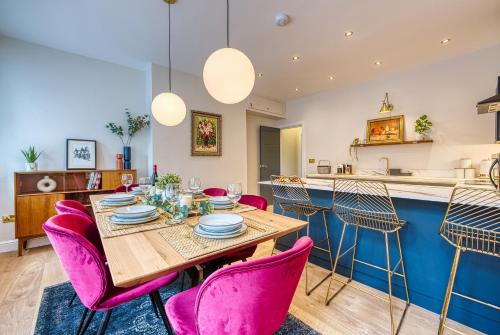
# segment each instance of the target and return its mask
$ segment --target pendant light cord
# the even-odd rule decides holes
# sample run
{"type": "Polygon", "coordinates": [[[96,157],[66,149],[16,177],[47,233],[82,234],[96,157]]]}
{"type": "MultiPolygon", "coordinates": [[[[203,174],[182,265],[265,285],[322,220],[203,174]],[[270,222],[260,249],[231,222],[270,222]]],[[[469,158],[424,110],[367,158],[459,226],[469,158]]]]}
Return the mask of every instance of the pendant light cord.
{"type": "Polygon", "coordinates": [[[226,39],[226,45],[229,49],[229,0],[226,0],[226,30],[227,34],[226,39]]]}
{"type": "Polygon", "coordinates": [[[172,90],[172,81],[171,76],[172,78],[171,69],[171,13],[170,9],[171,5],[169,1],[168,4],[168,14],[169,18],[168,23],[168,55],[169,63],[168,67],[169,71],[169,92],[173,91],[172,90]]]}

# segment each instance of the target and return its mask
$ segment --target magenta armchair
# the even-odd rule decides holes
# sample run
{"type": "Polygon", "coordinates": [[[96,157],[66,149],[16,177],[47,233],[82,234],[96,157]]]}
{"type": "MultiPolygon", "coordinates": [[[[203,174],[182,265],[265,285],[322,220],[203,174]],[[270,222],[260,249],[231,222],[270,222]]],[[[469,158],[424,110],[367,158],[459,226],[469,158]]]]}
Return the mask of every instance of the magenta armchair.
{"type": "Polygon", "coordinates": [[[99,329],[99,334],[104,334],[114,308],[147,294],[160,312],[163,321],[168,332],[170,327],[164,311],[160,295],[158,290],[163,287],[172,283],[178,277],[177,273],[170,274],[151,281],[128,288],[117,288],[112,283],[111,276],[107,267],[104,256],[90,241],[93,237],[94,232],[84,223],[85,219],[81,215],[71,214],[62,214],[50,218],[43,227],[68,277],[85,308],[77,333],[82,335],[86,331],[96,311],[106,311],[99,329]]]}
{"type": "Polygon", "coordinates": [[[303,270],[313,244],[312,240],[308,237],[302,237],[297,241],[292,249],[276,255],[244,263],[235,264],[217,271],[207,278],[203,284],[177,294],[169,299],[165,306],[166,313],[176,335],[207,334],[272,334],[279,329],[286,319],[289,308],[303,270]]]}
{"type": "Polygon", "coordinates": [[[208,196],[226,196],[227,194],[226,190],[221,188],[207,188],[203,190],[203,193],[208,196]]]}
{"type": "Polygon", "coordinates": [[[91,221],[95,221],[91,215],[83,204],[78,201],[74,200],[61,200],[56,202],[55,207],[56,210],[58,214],[68,214],[68,213],[81,215],[91,220],[91,221]]]}

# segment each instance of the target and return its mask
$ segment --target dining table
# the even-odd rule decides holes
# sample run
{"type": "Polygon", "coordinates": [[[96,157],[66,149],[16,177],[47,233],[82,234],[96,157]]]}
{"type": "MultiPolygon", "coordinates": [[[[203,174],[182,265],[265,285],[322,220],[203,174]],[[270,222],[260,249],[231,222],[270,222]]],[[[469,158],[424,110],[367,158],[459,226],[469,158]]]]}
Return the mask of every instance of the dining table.
{"type": "MultiPolygon", "coordinates": [[[[201,265],[218,258],[298,231],[305,227],[308,222],[247,206],[236,207],[233,212],[241,215],[248,227],[247,231],[242,236],[233,239],[213,240],[197,236],[192,232],[200,216],[189,217],[181,224],[171,224],[167,218],[137,227],[117,228],[110,228],[109,218],[113,213],[114,208],[106,208],[101,205],[101,200],[108,195],[102,194],[90,195],[91,205],[99,231],[107,262],[113,283],[117,287],[129,287],[155,279],[174,272],[187,271],[197,268],[201,265]]],[[[137,196],[137,204],[141,204],[142,199],[137,196]]]]}

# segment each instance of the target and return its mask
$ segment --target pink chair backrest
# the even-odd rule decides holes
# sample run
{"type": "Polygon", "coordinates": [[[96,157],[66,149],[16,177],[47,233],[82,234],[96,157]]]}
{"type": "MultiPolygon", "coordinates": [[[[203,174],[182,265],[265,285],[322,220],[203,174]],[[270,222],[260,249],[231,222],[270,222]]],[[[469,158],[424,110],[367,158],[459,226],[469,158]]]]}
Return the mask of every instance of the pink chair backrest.
{"type": "MultiPolygon", "coordinates": [[[[115,188],[114,193],[117,193],[126,192],[126,187],[122,185],[115,188]]],[[[136,187],[140,185],[136,184],[131,184],[128,189],[129,193],[131,191],[133,187],[136,187]]]]}
{"type": "Polygon", "coordinates": [[[105,293],[107,288],[109,275],[105,263],[103,254],[89,241],[94,232],[89,221],[80,215],[72,214],[60,214],[52,217],[43,224],[43,228],[47,235],[70,281],[81,301],[87,308],[91,308],[101,300],[105,293]]]}
{"type": "Polygon", "coordinates": [[[279,329],[286,319],[289,308],[301,275],[313,244],[312,240],[308,237],[303,237],[296,242],[292,249],[276,255],[248,262],[236,264],[217,271],[206,279],[199,290],[195,306],[197,328],[199,334],[272,334],[279,329]]]}
{"type": "Polygon", "coordinates": [[[83,204],[78,201],[74,200],[61,200],[56,202],[55,207],[56,210],[58,214],[66,214],[68,213],[82,215],[89,219],[93,221],[93,219],[87,210],[87,209],[83,204]]]}
{"type": "Polygon", "coordinates": [[[221,188],[207,188],[203,190],[203,193],[208,196],[226,196],[227,194],[226,190],[221,188]]]}
{"type": "Polygon", "coordinates": [[[239,203],[249,205],[257,208],[263,210],[267,210],[267,207],[268,203],[266,199],[260,196],[256,195],[242,195],[241,199],[240,199],[239,203]]]}

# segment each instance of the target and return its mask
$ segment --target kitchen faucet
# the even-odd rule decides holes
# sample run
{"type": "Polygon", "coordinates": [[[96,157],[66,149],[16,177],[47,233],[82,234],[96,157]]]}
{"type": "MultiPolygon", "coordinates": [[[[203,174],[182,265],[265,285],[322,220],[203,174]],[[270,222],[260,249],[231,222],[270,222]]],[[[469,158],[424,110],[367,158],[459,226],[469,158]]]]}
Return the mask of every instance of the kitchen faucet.
{"type": "Polygon", "coordinates": [[[386,169],[385,173],[388,177],[390,174],[390,161],[389,157],[382,157],[378,160],[380,161],[385,160],[386,162],[386,169]]]}

